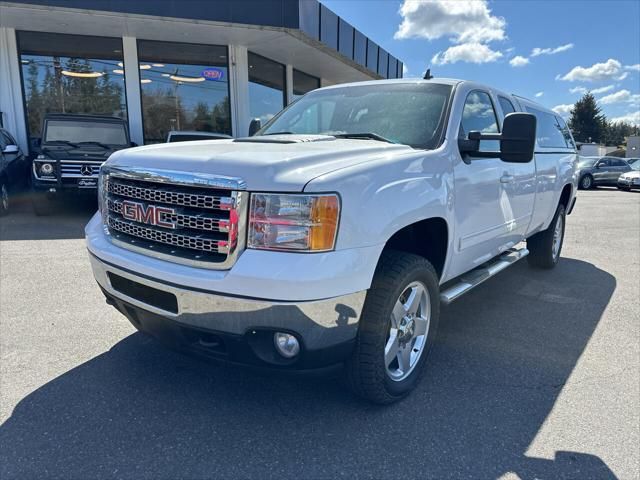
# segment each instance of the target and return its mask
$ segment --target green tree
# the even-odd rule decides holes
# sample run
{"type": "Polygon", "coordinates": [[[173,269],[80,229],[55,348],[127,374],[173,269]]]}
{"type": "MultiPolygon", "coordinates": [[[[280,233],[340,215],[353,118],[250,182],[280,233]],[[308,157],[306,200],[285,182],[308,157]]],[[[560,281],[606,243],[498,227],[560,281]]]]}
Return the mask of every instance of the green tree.
{"type": "Polygon", "coordinates": [[[638,127],[625,122],[607,122],[605,139],[607,144],[619,146],[626,144],[627,137],[634,135],[638,135],[640,131],[638,127]]]}
{"type": "Polygon", "coordinates": [[[599,107],[594,96],[589,92],[575,103],[570,115],[569,126],[573,133],[575,140],[581,142],[594,142],[599,143],[605,140],[606,130],[606,120],[599,107]]]}

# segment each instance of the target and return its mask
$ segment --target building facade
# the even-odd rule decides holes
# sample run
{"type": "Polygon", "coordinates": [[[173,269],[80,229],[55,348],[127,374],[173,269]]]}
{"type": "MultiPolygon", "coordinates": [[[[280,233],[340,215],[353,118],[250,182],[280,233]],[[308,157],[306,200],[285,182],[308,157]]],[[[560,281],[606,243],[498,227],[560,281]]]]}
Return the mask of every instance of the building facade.
{"type": "Polygon", "coordinates": [[[401,62],[316,0],[165,0],[147,1],[107,0],[15,0],[11,2],[0,1],[0,107],[2,123],[26,150],[38,140],[43,116],[47,113],[80,113],[114,115],[128,121],[132,141],[141,144],[163,142],[170,130],[210,131],[237,136],[247,135],[251,118],[267,120],[283,107],[305,93],[321,86],[353,81],[402,77],[403,66],[401,62]]]}

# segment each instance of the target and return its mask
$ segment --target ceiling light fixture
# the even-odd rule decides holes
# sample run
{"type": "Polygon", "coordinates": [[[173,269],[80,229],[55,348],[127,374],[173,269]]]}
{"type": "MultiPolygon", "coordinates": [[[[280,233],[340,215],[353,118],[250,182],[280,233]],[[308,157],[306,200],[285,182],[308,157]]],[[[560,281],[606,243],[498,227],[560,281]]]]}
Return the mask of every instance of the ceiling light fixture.
{"type": "Polygon", "coordinates": [[[66,76],[82,78],[97,78],[103,76],[103,73],[99,72],[76,72],[64,70],[62,70],[62,74],[66,76]]]}
{"type": "Polygon", "coordinates": [[[186,77],[175,75],[170,75],[169,79],[170,78],[175,81],[180,82],[201,82],[205,81],[205,77],[186,77]]]}

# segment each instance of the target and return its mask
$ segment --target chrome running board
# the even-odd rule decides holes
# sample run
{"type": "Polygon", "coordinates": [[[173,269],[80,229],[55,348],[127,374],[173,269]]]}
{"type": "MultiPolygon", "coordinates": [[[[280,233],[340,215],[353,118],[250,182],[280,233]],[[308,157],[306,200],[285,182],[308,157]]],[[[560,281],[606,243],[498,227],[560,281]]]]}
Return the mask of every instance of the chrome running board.
{"type": "Polygon", "coordinates": [[[441,292],[440,297],[442,303],[449,304],[467,292],[505,269],[529,254],[529,250],[525,247],[518,248],[512,248],[481,266],[462,275],[455,280],[453,284],[441,292]]]}

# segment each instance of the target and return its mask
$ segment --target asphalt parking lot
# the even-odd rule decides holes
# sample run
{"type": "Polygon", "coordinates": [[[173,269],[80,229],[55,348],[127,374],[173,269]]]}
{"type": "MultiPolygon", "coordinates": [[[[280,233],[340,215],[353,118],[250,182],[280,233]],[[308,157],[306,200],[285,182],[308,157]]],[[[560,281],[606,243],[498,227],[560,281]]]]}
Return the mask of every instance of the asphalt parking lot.
{"type": "Polygon", "coordinates": [[[26,202],[8,217],[0,219],[0,475],[1,479],[68,478],[369,478],[640,478],[640,193],[601,189],[580,193],[575,212],[569,217],[562,261],[555,271],[534,271],[522,261],[443,310],[440,335],[430,358],[430,367],[418,389],[404,402],[385,408],[366,405],[346,392],[335,379],[286,379],[210,364],[166,350],[141,334],[103,300],[91,274],[82,234],[93,207],[73,206],[47,219],[33,216],[26,202]]]}

